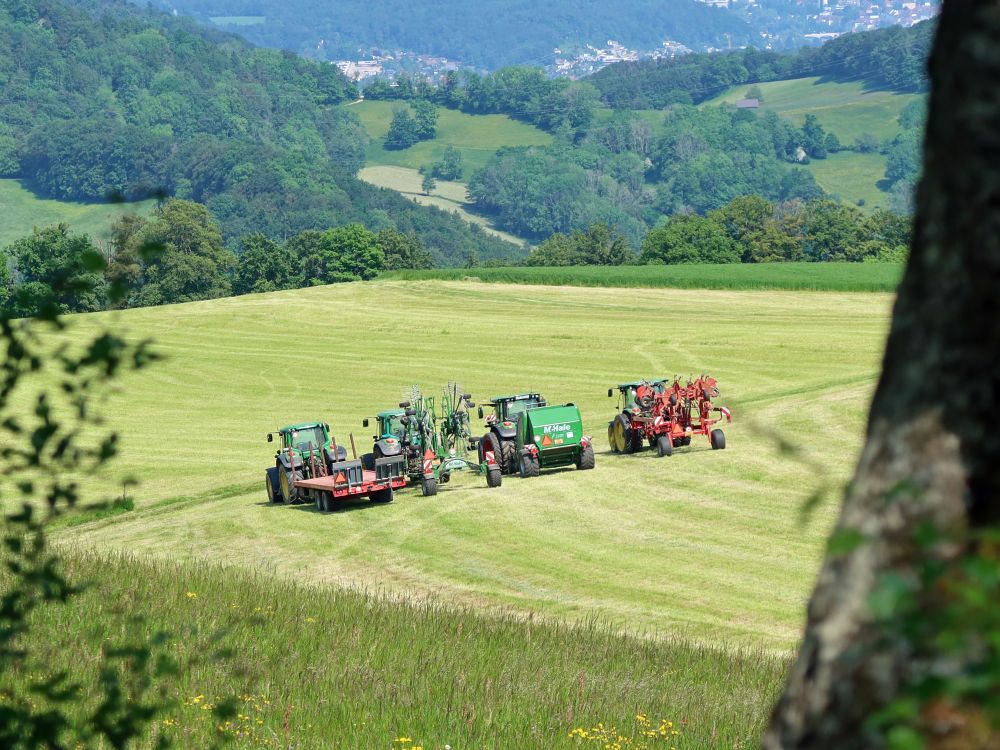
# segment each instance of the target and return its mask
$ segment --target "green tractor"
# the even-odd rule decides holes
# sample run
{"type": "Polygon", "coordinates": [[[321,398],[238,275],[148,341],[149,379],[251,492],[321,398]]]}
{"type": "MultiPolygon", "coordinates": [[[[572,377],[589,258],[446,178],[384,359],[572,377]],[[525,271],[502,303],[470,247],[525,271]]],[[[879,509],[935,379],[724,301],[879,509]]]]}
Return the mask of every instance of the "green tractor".
{"type": "MultiPolygon", "coordinates": [[[[334,464],[348,459],[346,449],[337,445],[331,437],[329,424],[320,422],[309,422],[282,427],[277,432],[279,445],[275,455],[275,466],[266,470],[266,487],[268,499],[271,503],[282,502],[293,504],[300,502],[300,492],[294,482],[303,479],[309,465],[321,460],[327,469],[334,464]]],[[[267,433],[267,442],[273,442],[275,433],[267,433]]]]}
{"type": "Polygon", "coordinates": [[[522,478],[538,476],[540,469],[574,464],[578,469],[589,470],[595,468],[595,455],[591,436],[583,434],[582,419],[578,408],[572,402],[559,406],[540,407],[524,412],[515,418],[517,429],[516,448],[519,459],[519,471],[522,478]]]}
{"type": "MultiPolygon", "coordinates": [[[[513,474],[519,471],[516,421],[518,416],[528,411],[546,406],[546,400],[538,393],[524,393],[526,394],[495,396],[487,403],[492,408],[492,412],[485,416],[487,431],[479,442],[479,452],[481,461],[491,451],[504,474],[513,474]]],[[[481,405],[478,412],[480,420],[484,418],[484,409],[481,405]]]]}
{"type": "MultiPolygon", "coordinates": [[[[449,482],[452,470],[470,469],[485,475],[489,487],[499,487],[502,480],[499,464],[492,456],[481,456],[478,464],[467,459],[467,451],[473,448],[468,411],[474,405],[455,383],[450,383],[444,392],[441,403],[442,415],[438,415],[434,397],[424,397],[415,385],[410,400],[399,403],[400,409],[382,412],[376,415],[378,430],[374,452],[376,456],[404,455],[406,460],[407,472],[412,481],[420,481],[423,496],[436,495],[438,485],[449,482]]],[[[369,419],[364,419],[363,426],[369,426],[369,419]]]]}

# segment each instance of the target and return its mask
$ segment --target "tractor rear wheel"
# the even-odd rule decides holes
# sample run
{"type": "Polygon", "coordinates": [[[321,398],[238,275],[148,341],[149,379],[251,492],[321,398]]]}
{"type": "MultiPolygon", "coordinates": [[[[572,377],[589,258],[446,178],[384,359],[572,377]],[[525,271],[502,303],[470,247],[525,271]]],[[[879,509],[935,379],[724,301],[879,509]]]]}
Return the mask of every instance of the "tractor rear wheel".
{"type": "Polygon", "coordinates": [[[394,495],[392,487],[387,487],[380,490],[373,491],[369,495],[370,502],[375,503],[393,503],[394,495]]]}
{"type": "Polygon", "coordinates": [[[502,483],[502,474],[499,468],[494,467],[487,470],[487,486],[493,488],[500,487],[502,483]]]}
{"type": "Polygon", "coordinates": [[[634,452],[633,443],[633,435],[635,431],[632,429],[631,422],[627,416],[623,414],[618,414],[613,421],[610,429],[613,436],[613,446],[618,452],[629,453],[634,452]]]}
{"type": "Polygon", "coordinates": [[[618,447],[614,432],[614,420],[608,424],[608,442],[612,453],[619,453],[620,451],[618,447]]]}
{"type": "Polygon", "coordinates": [[[670,456],[673,450],[673,442],[670,436],[662,435],[656,439],[657,454],[659,457],[670,456]]]}
{"type": "Polygon", "coordinates": [[[581,449],[577,462],[577,468],[581,470],[587,470],[595,468],[595,457],[594,450],[592,445],[587,445],[581,449]]]}
{"type": "Polygon", "coordinates": [[[645,442],[641,431],[633,428],[632,433],[631,453],[637,453],[643,451],[645,448],[645,442]]]}
{"type": "Polygon", "coordinates": [[[281,494],[279,472],[278,467],[273,467],[266,470],[266,489],[268,501],[275,504],[283,502],[283,498],[281,494]]]}
{"type": "Polygon", "coordinates": [[[286,504],[298,504],[300,501],[300,490],[294,486],[294,482],[301,480],[303,478],[301,472],[297,469],[293,469],[280,471],[280,486],[282,498],[286,504]]]}
{"type": "Polygon", "coordinates": [[[503,458],[502,464],[506,473],[513,474],[517,470],[516,447],[515,443],[513,439],[500,439],[499,442],[501,451],[503,458]]]}
{"type": "Polygon", "coordinates": [[[437,483],[434,477],[426,477],[422,479],[421,486],[422,496],[434,496],[437,492],[437,483]]]}
{"type": "Polygon", "coordinates": [[[534,458],[529,454],[522,455],[520,466],[520,476],[523,478],[538,477],[540,469],[540,464],[538,459],[534,458]]]}
{"type": "Polygon", "coordinates": [[[710,435],[711,446],[713,450],[718,450],[725,449],[726,443],[724,432],[720,429],[713,429],[710,435]]]}

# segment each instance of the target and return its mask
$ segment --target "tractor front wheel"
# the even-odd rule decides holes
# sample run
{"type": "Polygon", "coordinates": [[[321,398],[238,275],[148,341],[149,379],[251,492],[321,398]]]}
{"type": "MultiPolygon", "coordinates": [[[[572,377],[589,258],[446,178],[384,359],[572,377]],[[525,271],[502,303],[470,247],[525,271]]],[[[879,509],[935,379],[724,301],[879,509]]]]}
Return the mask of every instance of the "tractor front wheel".
{"type": "Polygon", "coordinates": [[[662,435],[656,439],[657,454],[659,457],[670,456],[673,450],[673,442],[670,436],[662,435]]]}
{"type": "Polygon", "coordinates": [[[520,465],[520,476],[523,478],[537,477],[539,475],[540,467],[539,459],[533,457],[529,454],[523,454],[520,465]]]}
{"type": "Polygon", "coordinates": [[[500,487],[502,483],[502,474],[498,467],[492,467],[487,472],[487,485],[491,488],[500,487]]]}
{"type": "Polygon", "coordinates": [[[711,446],[713,450],[718,450],[725,449],[726,443],[724,432],[720,429],[713,429],[710,435],[711,446]]]}
{"type": "Polygon", "coordinates": [[[300,470],[294,469],[280,471],[280,486],[282,498],[286,504],[298,504],[300,501],[300,490],[294,486],[295,482],[303,478],[300,470]]]}
{"type": "Polygon", "coordinates": [[[266,470],[266,489],[268,501],[275,504],[283,502],[283,498],[281,494],[279,471],[278,467],[273,467],[266,470]]]}
{"type": "Polygon", "coordinates": [[[581,449],[577,462],[577,468],[581,470],[587,470],[595,468],[595,453],[592,445],[587,445],[581,449]]]}
{"type": "Polygon", "coordinates": [[[426,477],[422,479],[421,486],[422,496],[434,496],[437,492],[437,483],[434,477],[426,477]]]}

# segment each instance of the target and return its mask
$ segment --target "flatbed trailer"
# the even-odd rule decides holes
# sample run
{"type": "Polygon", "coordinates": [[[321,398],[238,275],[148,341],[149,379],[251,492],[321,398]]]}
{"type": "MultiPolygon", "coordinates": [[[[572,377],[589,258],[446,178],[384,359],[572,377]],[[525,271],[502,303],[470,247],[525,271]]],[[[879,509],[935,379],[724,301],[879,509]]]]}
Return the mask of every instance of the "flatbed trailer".
{"type": "Polygon", "coordinates": [[[406,486],[405,461],[402,456],[378,458],[369,453],[359,460],[332,462],[329,467],[308,477],[295,479],[293,485],[302,501],[314,502],[317,510],[325,512],[334,510],[339,502],[367,497],[374,503],[388,503],[394,500],[394,491],[406,486]]]}

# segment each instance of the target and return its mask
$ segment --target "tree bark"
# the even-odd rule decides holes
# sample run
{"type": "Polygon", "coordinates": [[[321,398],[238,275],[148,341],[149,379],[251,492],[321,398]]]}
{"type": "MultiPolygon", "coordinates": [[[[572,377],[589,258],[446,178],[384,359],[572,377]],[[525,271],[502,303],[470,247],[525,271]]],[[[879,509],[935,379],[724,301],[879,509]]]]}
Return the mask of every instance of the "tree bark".
{"type": "MultiPolygon", "coordinates": [[[[871,717],[894,701],[914,676],[938,669],[955,656],[920,648],[884,629],[870,606],[886,576],[919,584],[919,566],[933,559],[945,566],[971,551],[971,532],[1000,524],[1000,295],[1000,1],[945,0],[930,63],[931,96],[912,252],[898,292],[881,376],[870,410],[866,442],[808,608],[805,638],[763,742],[766,750],[886,747],[882,734],[871,727],[871,717]],[[929,526],[942,536],[932,547],[919,540],[929,526]]],[[[997,729],[972,720],[959,709],[951,722],[926,721],[921,728],[931,747],[998,747],[997,729]]],[[[934,606],[935,592],[921,592],[926,606],[934,606]]]]}

